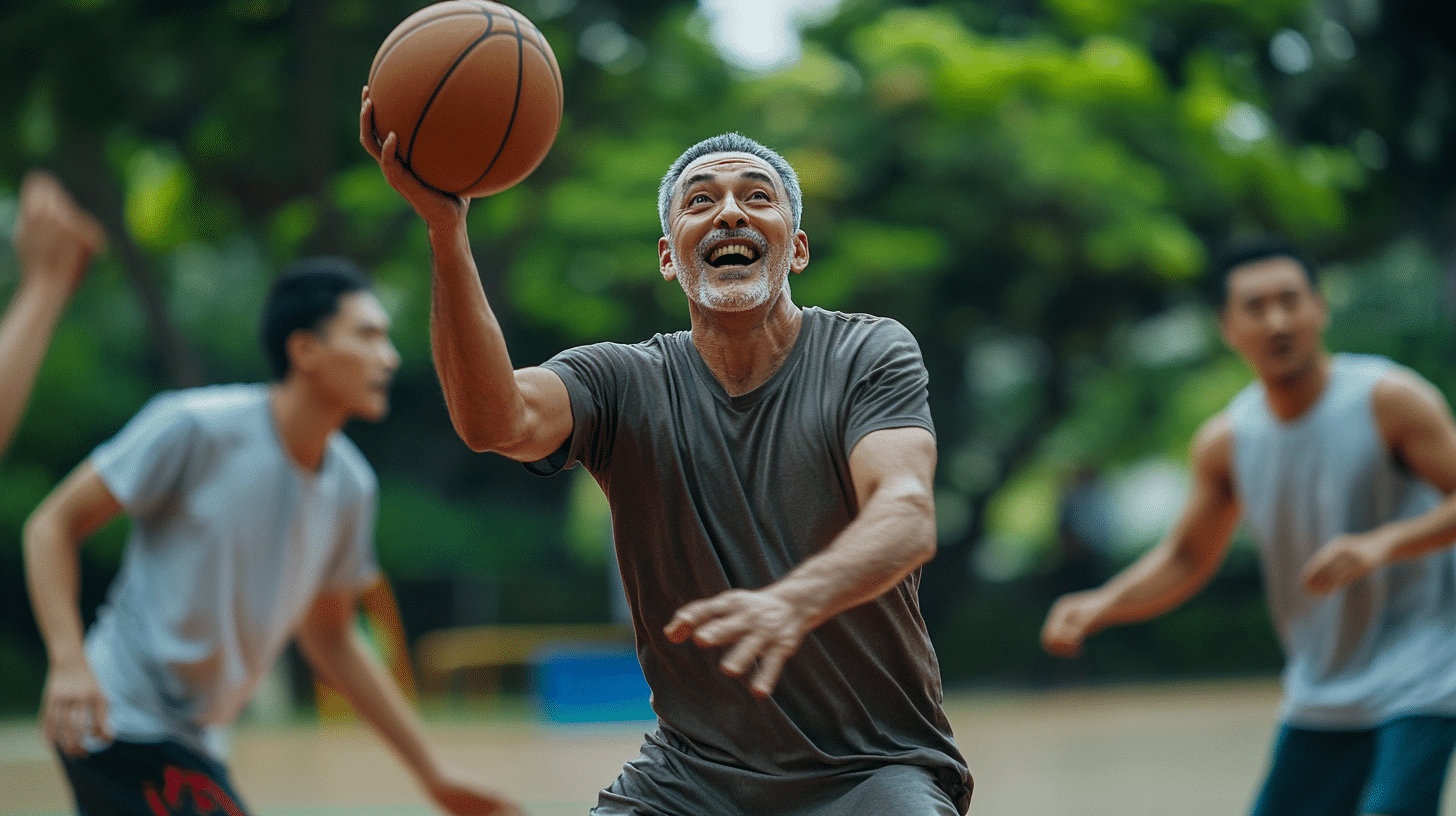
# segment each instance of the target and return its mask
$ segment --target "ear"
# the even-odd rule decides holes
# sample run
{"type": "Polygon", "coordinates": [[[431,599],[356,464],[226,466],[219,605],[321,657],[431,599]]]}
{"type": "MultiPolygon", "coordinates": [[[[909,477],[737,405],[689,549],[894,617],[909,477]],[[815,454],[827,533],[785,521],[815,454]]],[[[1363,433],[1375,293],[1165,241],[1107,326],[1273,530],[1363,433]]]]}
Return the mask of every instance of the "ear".
{"type": "Polygon", "coordinates": [[[290,364],[290,371],[309,372],[316,368],[321,346],[320,339],[314,332],[306,329],[295,329],[288,337],[285,342],[285,348],[290,364]]]}
{"type": "Polygon", "coordinates": [[[673,262],[671,249],[668,237],[661,237],[659,240],[659,252],[660,272],[665,280],[672,281],[678,276],[673,262]]]}
{"type": "Polygon", "coordinates": [[[793,241],[793,254],[790,261],[790,271],[796,274],[802,273],[809,263],[810,256],[807,235],[800,229],[795,235],[793,241]]]}
{"type": "Polygon", "coordinates": [[[1229,314],[1230,306],[1226,304],[1217,312],[1217,319],[1221,337],[1224,343],[1228,348],[1233,349],[1234,345],[1231,338],[1229,320],[1229,314]]]}

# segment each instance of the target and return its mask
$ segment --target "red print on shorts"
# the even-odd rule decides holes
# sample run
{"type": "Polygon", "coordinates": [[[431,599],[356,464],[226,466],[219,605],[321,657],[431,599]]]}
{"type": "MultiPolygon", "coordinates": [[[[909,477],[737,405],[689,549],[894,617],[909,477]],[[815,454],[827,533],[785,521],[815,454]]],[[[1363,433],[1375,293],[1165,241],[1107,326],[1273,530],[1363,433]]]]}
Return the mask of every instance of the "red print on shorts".
{"type": "Polygon", "coordinates": [[[155,784],[149,781],[143,783],[143,794],[154,816],[177,816],[181,814],[205,814],[220,813],[229,816],[247,816],[241,807],[213,779],[202,773],[177,766],[165,766],[162,790],[159,795],[155,784]],[[184,796],[191,792],[191,808],[188,809],[184,796]]]}

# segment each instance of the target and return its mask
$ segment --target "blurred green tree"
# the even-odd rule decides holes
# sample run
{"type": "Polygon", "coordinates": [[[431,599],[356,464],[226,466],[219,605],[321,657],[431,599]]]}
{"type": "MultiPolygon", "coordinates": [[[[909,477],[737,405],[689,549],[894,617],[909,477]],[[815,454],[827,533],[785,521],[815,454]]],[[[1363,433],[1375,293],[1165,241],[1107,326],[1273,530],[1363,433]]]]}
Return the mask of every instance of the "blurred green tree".
{"type": "MultiPolygon", "coordinates": [[[[1197,289],[1207,247],[1251,229],[1287,232],[1322,258],[1373,259],[1337,269],[1351,315],[1334,339],[1402,353],[1450,387],[1447,321],[1411,319],[1420,302],[1380,295],[1399,268],[1438,282],[1451,251],[1453,34],[1418,0],[1178,0],[951,0],[897,3],[849,0],[807,32],[799,61],[760,73],[723,60],[695,3],[685,1],[523,0],[519,7],[548,34],[565,76],[567,118],[546,163],[518,187],[471,205],[476,257],[519,364],[537,363],[569,344],[606,339],[629,341],[687,326],[681,292],[656,274],[655,183],[683,146],[719,131],[738,129],[784,151],[802,174],[813,263],[794,283],[798,302],[891,315],[916,332],[928,363],[940,443],[941,552],[921,585],[928,618],[951,638],[982,624],[975,566],[1009,523],[1032,538],[1029,565],[1045,565],[1057,475],[1071,462],[1132,463],[1151,455],[1180,460],[1188,432],[1246,377],[1219,348],[1197,289]]],[[[304,252],[345,252],[372,269],[405,359],[388,422],[349,428],[382,476],[380,551],[389,571],[405,578],[486,581],[495,597],[481,615],[503,620],[584,618],[608,614],[601,559],[583,548],[572,480],[529,480],[512,463],[469,453],[452,434],[428,359],[428,251],[422,227],[356,144],[358,92],[379,42],[420,0],[10,0],[0,21],[0,185],[33,164],[50,165],[107,224],[115,249],[83,287],[59,333],[23,429],[0,473],[0,540],[16,542],[22,518],[53,482],[161,388],[265,376],[253,339],[256,307],[273,272],[304,252]]],[[[3,654],[36,654],[13,546],[4,558],[3,654]]],[[[98,576],[116,556],[124,529],[117,527],[93,550],[98,576]]],[[[988,670],[952,660],[955,673],[988,670]]]]}

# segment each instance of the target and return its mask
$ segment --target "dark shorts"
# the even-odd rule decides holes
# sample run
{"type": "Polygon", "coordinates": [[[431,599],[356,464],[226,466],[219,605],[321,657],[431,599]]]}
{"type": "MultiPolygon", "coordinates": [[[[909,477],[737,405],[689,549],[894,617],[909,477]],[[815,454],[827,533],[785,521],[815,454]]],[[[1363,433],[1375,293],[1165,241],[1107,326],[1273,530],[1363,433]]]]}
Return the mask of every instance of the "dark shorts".
{"type": "Polygon", "coordinates": [[[1254,808],[1253,816],[1354,816],[1358,814],[1388,814],[1392,816],[1435,816],[1439,813],[1442,790],[1456,739],[1456,716],[1410,716],[1396,719],[1374,729],[1357,731],[1319,731],[1283,726],[1277,737],[1269,775],[1254,808]]]}
{"type": "Polygon", "coordinates": [[[682,816],[686,814],[713,814],[717,816],[756,816],[767,813],[786,816],[961,816],[970,802],[970,783],[963,773],[949,767],[934,769],[916,765],[896,764],[824,774],[767,774],[707,760],[660,730],[649,735],[638,757],[626,765],[614,784],[600,792],[593,816],[682,816]]]}
{"type": "Polygon", "coordinates": [[[79,816],[247,816],[248,812],[232,787],[225,767],[212,758],[172,742],[150,743],[130,743],[118,741],[98,752],[79,758],[61,755],[62,766],[71,786],[79,816]]]}

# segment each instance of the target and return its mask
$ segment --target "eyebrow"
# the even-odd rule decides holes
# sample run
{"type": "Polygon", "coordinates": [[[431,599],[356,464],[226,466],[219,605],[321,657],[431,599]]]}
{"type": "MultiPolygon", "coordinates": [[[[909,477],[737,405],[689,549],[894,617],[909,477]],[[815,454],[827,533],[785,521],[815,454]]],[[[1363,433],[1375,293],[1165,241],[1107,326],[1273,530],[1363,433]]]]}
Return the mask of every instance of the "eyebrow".
{"type": "MultiPolygon", "coordinates": [[[[688,177],[683,183],[681,188],[684,192],[699,183],[717,181],[717,174],[704,172],[688,177]]],[[[766,173],[756,170],[747,170],[740,174],[744,177],[761,181],[769,185],[777,193],[778,189],[773,178],[766,173]]]]}

